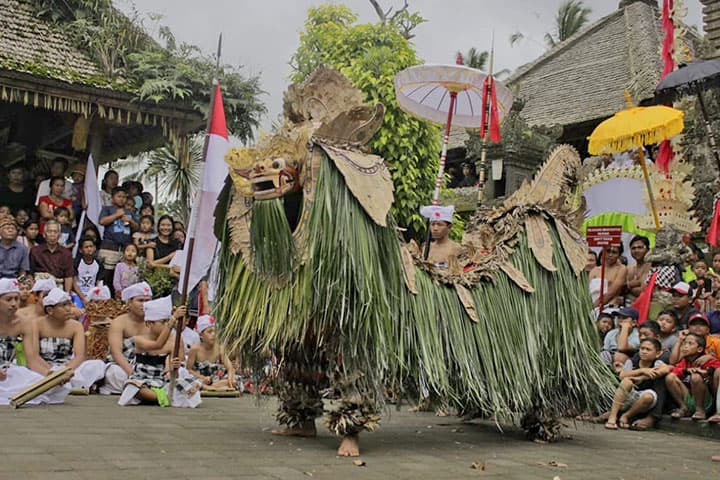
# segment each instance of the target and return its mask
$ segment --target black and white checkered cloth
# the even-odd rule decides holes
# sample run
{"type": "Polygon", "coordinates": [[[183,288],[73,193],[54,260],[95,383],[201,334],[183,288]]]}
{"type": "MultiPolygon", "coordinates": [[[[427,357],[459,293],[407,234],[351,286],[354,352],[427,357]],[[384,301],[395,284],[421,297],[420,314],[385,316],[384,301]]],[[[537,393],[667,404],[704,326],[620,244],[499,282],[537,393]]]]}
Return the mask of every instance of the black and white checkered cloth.
{"type": "Polygon", "coordinates": [[[176,378],[175,388],[178,392],[186,394],[194,390],[197,391],[201,388],[202,384],[200,380],[195,377],[191,376],[183,377],[178,376],[177,380],[176,378]]]}
{"type": "Polygon", "coordinates": [[[166,384],[165,367],[166,354],[161,355],[137,354],[135,357],[135,363],[133,371],[129,378],[130,381],[137,381],[148,387],[154,387],[161,388],[166,384]]]}
{"type": "Polygon", "coordinates": [[[667,265],[650,268],[650,274],[657,272],[656,282],[656,286],[665,290],[671,290],[674,285],[679,282],[682,278],[681,272],[676,265],[667,265]]]}
{"type": "MultiPolygon", "coordinates": [[[[128,337],[123,339],[123,343],[122,354],[128,361],[132,365],[136,362],[135,346],[134,341],[132,337],[128,337]]],[[[115,363],[112,357],[112,354],[108,354],[106,361],[106,363],[115,363]]]]}
{"type": "Polygon", "coordinates": [[[70,360],[73,350],[72,340],[67,338],[53,337],[40,338],[40,357],[47,362],[56,365],[64,365],[70,360]]]}
{"type": "Polygon", "coordinates": [[[214,363],[208,360],[201,361],[195,361],[194,369],[202,375],[211,378],[213,382],[218,381],[227,377],[227,371],[224,365],[218,363],[214,363]]]}
{"type": "Polygon", "coordinates": [[[17,340],[17,338],[12,336],[0,336],[0,368],[4,368],[10,366],[15,356],[15,343],[17,340]]]}

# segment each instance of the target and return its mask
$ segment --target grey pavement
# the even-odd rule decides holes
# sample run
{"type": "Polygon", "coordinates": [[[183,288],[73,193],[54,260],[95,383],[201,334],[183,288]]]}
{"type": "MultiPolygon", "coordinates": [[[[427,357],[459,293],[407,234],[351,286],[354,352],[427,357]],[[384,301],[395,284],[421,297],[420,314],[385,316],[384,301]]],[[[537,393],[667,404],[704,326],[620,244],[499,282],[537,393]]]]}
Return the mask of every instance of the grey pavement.
{"type": "Polygon", "coordinates": [[[166,409],[150,406],[120,407],[115,404],[117,397],[70,397],[65,405],[0,410],[0,479],[110,479],[327,479],[438,479],[473,478],[590,480],[691,479],[720,479],[720,463],[711,463],[710,456],[720,454],[720,441],[664,432],[606,431],[600,426],[573,423],[566,432],[571,438],[555,444],[541,445],[526,441],[515,428],[501,433],[488,423],[464,423],[453,417],[437,417],[430,413],[410,413],[393,409],[386,411],[381,429],[361,437],[365,466],[356,466],[352,459],[336,458],[337,439],[320,427],[317,439],[272,437],[274,398],[206,399],[198,409],[166,409]]]}

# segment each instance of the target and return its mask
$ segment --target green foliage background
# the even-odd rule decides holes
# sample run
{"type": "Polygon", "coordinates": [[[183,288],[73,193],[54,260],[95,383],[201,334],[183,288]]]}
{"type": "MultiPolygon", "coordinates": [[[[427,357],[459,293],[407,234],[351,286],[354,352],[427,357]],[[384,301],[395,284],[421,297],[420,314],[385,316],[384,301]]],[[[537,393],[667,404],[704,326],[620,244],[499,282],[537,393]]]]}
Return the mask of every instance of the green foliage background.
{"type": "Polygon", "coordinates": [[[391,172],[395,188],[395,201],[392,212],[398,224],[409,229],[411,234],[416,236],[425,230],[425,219],[418,214],[420,206],[430,201],[437,167],[441,140],[439,128],[410,116],[401,110],[396,101],[393,83],[395,74],[408,67],[422,63],[416,54],[414,46],[403,35],[400,28],[393,24],[356,24],[357,16],[347,7],[340,5],[325,5],[309,9],[304,31],[300,35],[300,44],[290,63],[295,70],[291,78],[295,82],[303,81],[310,73],[323,64],[335,67],[348,77],[358,89],[364,92],[369,103],[383,103],[386,109],[383,125],[369,144],[375,153],[385,158],[391,172]]]}

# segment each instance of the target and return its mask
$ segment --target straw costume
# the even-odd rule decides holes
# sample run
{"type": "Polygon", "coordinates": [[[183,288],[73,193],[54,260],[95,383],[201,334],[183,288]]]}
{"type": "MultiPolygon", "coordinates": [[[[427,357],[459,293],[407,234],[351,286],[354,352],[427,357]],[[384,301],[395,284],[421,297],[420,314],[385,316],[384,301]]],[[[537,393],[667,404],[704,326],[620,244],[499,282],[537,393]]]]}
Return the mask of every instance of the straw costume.
{"type": "Polygon", "coordinates": [[[470,223],[461,255],[442,270],[422,260],[417,249],[400,241],[390,210],[393,199],[393,181],[382,159],[367,152],[365,146],[382,122],[383,106],[365,106],[362,96],[338,71],[321,67],[302,84],[291,86],[285,96],[285,125],[276,135],[262,139],[257,147],[234,149],[226,156],[233,182],[216,210],[217,225],[228,225],[223,239],[222,271],[216,316],[220,321],[220,336],[247,351],[262,351],[271,345],[280,359],[278,422],[293,427],[322,415],[324,407],[319,391],[328,384],[340,399],[329,404],[328,427],[336,434],[346,436],[377,427],[386,385],[416,383],[421,375],[432,393],[476,415],[495,415],[499,421],[523,421],[531,436],[548,438],[557,432],[545,422],[569,408],[598,407],[612,396],[613,382],[592,348],[598,342],[590,319],[591,301],[580,275],[588,248],[576,230],[583,211],[571,208],[563,195],[573,189],[581,165],[577,153],[568,146],[556,151],[533,184],[526,184],[498,209],[479,211],[470,223]]]}

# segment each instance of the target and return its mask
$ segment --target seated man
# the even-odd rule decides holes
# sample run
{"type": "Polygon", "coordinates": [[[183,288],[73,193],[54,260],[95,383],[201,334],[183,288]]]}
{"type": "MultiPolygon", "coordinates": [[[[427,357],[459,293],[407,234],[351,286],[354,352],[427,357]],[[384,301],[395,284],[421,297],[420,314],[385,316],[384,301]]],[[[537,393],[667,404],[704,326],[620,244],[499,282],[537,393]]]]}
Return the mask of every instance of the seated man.
{"type": "MultiPolygon", "coordinates": [[[[430,220],[430,227],[431,241],[427,261],[434,263],[439,268],[448,268],[450,258],[458,256],[461,252],[461,246],[456,242],[449,238],[454,212],[454,206],[425,206],[421,207],[421,214],[430,220]]],[[[423,255],[427,246],[423,244],[422,251],[423,255]]]]}
{"type": "Polygon", "coordinates": [[[18,231],[15,219],[10,215],[2,215],[0,218],[0,278],[15,278],[29,271],[29,262],[28,251],[26,247],[17,241],[18,231]]]}
{"type": "MultiPolygon", "coordinates": [[[[12,397],[33,384],[43,379],[44,375],[48,373],[41,363],[36,342],[34,322],[17,316],[17,310],[20,301],[19,284],[15,279],[0,279],[0,405],[8,405],[12,397]],[[22,337],[23,350],[29,368],[16,365],[13,361],[15,356],[18,337],[22,337]]],[[[30,400],[27,404],[52,404],[63,403],[70,389],[58,386],[30,400]]]]}
{"type": "Polygon", "coordinates": [[[133,337],[147,333],[148,328],[145,322],[143,304],[152,299],[152,291],[149,285],[143,281],[123,289],[121,298],[128,306],[128,312],[113,319],[108,332],[108,339],[110,354],[107,359],[108,366],[105,373],[105,381],[99,390],[101,394],[121,394],[125,383],[132,371],[135,361],[135,351],[133,337]]]}
{"type": "Polygon", "coordinates": [[[60,224],[52,219],[45,223],[44,234],[46,243],[41,245],[37,245],[30,250],[30,266],[33,273],[45,273],[54,276],[61,285],[58,285],[67,292],[71,294],[73,284],[74,272],[73,260],[71,251],[58,243],[60,238],[60,224]]]}

